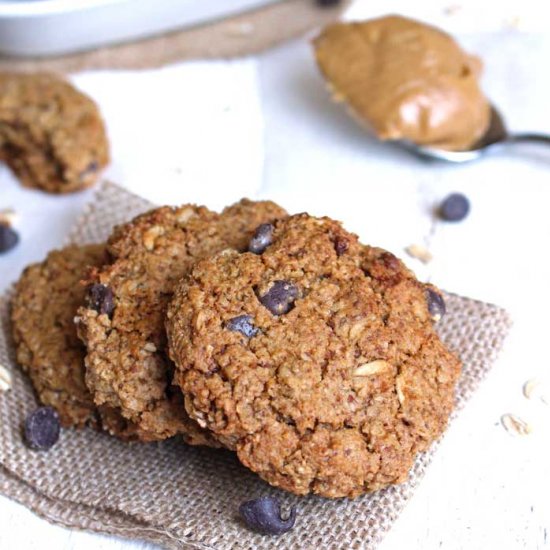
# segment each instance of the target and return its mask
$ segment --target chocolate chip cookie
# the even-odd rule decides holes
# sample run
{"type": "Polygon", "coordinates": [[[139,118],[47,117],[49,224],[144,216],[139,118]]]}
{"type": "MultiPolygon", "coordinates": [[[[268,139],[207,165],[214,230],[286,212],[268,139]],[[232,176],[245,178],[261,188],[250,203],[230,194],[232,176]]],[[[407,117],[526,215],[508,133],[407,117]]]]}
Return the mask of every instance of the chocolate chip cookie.
{"type": "Polygon", "coordinates": [[[83,189],[93,184],[109,160],[108,143],[104,125],[97,106],[92,100],[61,78],[48,74],[31,74],[1,73],[0,78],[0,159],[7,163],[24,185],[53,193],[67,193],[83,189]]]}
{"type": "Polygon", "coordinates": [[[84,382],[83,346],[76,336],[73,320],[76,311],[82,302],[84,290],[78,283],[87,265],[100,265],[107,259],[103,245],[91,245],[83,247],[71,246],[62,250],[51,252],[44,262],[32,265],[25,270],[17,284],[12,304],[12,324],[18,362],[29,375],[40,401],[55,408],[64,426],[80,426],[97,423],[96,408],[84,382]]]}
{"type": "Polygon", "coordinates": [[[86,380],[93,393],[96,404],[114,407],[141,428],[142,439],[159,440],[181,433],[189,443],[217,445],[216,440],[186,416],[180,389],[172,386],[173,365],[167,357],[164,324],[165,309],[175,285],[197,260],[227,248],[245,249],[256,225],[287,215],[283,209],[270,202],[254,202],[243,200],[218,214],[200,206],[164,207],[153,210],[116,229],[108,242],[108,248],[114,259],[112,264],[94,270],[88,280],[87,306],[80,309],[78,315],[78,331],[88,350],[86,358],[87,371],[86,380]]]}
{"type": "Polygon", "coordinates": [[[166,322],[170,354],[176,365],[175,382],[182,388],[188,413],[202,426],[211,430],[226,447],[236,450],[242,463],[273,485],[300,495],[314,493],[328,497],[352,497],[405,480],[415,457],[443,432],[453,406],[455,385],[460,372],[460,362],[442,343],[435,332],[433,318],[445,312],[441,295],[435,287],[421,284],[397,257],[381,249],[362,245],[336,221],[300,214],[258,229],[248,252],[226,251],[198,262],[178,286],[167,311],[166,322]]]}

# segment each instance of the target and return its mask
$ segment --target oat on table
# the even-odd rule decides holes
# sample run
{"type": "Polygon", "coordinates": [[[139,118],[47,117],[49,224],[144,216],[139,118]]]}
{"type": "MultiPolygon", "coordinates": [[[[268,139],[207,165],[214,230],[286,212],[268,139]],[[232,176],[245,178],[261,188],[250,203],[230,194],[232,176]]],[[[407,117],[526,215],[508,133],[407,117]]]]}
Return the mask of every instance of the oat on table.
{"type": "Polygon", "coordinates": [[[175,285],[189,270],[196,260],[228,248],[244,249],[257,226],[285,215],[285,211],[273,203],[243,200],[218,214],[200,206],[164,207],[153,210],[115,229],[108,242],[108,248],[114,259],[113,263],[94,270],[88,280],[88,305],[78,311],[78,332],[87,347],[87,383],[93,393],[96,404],[109,406],[121,412],[123,416],[138,425],[142,440],[161,440],[180,433],[189,444],[219,445],[215,439],[186,415],[180,388],[172,386],[173,365],[167,356],[164,323],[165,310],[175,285]]]}
{"type": "Polygon", "coordinates": [[[109,161],[109,148],[104,124],[97,106],[91,99],[58,76],[47,74],[0,73],[0,160],[5,161],[25,186],[55,193],[66,193],[80,190],[90,186],[96,181],[101,171],[109,161]]]}
{"type": "Polygon", "coordinates": [[[454,390],[461,368],[458,360],[441,342],[434,329],[434,320],[444,312],[444,301],[435,287],[423,284],[391,253],[361,244],[337,222],[304,214],[276,221],[261,246],[248,253],[226,251],[197,263],[177,288],[166,315],[170,354],[177,368],[174,380],[182,387],[189,415],[210,431],[228,448],[236,450],[241,462],[272,484],[297,494],[315,493],[327,497],[351,497],[405,480],[418,452],[423,451],[443,432],[454,403],[454,390]]]}

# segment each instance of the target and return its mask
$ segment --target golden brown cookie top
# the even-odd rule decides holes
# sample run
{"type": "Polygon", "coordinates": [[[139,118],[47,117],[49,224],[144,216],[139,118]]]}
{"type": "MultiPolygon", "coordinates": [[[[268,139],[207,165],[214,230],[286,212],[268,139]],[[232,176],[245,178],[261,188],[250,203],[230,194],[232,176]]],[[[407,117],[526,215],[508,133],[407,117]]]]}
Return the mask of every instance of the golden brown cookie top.
{"type": "Polygon", "coordinates": [[[353,496],[405,480],[416,454],[442,433],[453,404],[454,387],[460,370],[459,362],[436,336],[430,311],[442,299],[436,288],[419,283],[396,257],[381,249],[365,246],[333,220],[302,214],[278,221],[260,231],[263,244],[255,249],[257,253],[226,251],[199,262],[178,286],[166,315],[170,354],[176,365],[175,381],[181,386],[190,416],[212,431],[223,444],[236,450],[241,461],[270,483],[298,494],[314,493],[329,497],[353,496]]]}
{"type": "Polygon", "coordinates": [[[93,184],[109,160],[108,144],[104,125],[97,106],[91,99],[60,77],[50,74],[0,73],[0,159],[7,163],[24,185],[54,193],[66,193],[86,188],[93,184]]]}
{"type": "Polygon", "coordinates": [[[490,107],[478,84],[481,62],[477,57],[466,54],[451,36],[436,28],[402,16],[387,16],[363,22],[339,23],[328,26],[314,42],[316,58],[321,71],[327,80],[336,100],[346,102],[355,114],[371,128],[381,140],[405,140],[452,150],[466,149],[483,136],[489,124],[490,107]]]}
{"type": "Polygon", "coordinates": [[[197,260],[227,248],[242,248],[258,224],[287,214],[274,203],[244,200],[218,214],[200,206],[164,207],[153,210],[115,229],[107,246],[114,259],[112,264],[93,271],[88,281],[88,306],[78,310],[78,332],[87,346],[87,383],[93,390],[95,402],[119,409],[124,417],[136,423],[149,440],[162,439],[181,433],[191,444],[215,444],[214,440],[186,415],[180,390],[171,386],[173,366],[167,357],[164,324],[165,309],[175,285],[197,260]]]}

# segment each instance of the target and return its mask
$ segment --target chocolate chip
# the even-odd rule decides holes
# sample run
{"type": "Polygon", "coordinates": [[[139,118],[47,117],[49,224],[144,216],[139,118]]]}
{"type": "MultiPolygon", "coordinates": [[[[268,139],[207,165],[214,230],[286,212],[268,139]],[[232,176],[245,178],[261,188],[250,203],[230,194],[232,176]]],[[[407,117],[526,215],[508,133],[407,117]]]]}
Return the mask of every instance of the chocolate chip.
{"type": "Polygon", "coordinates": [[[451,221],[455,222],[460,221],[466,218],[470,210],[470,204],[468,198],[462,194],[458,193],[453,193],[446,197],[440,206],[438,211],[440,218],[446,221],[451,221]]]}
{"type": "Polygon", "coordinates": [[[341,2],[341,0],[315,0],[315,4],[318,6],[323,8],[328,7],[333,7],[339,5],[341,2]]]}
{"type": "Polygon", "coordinates": [[[279,315],[287,313],[293,308],[294,302],[298,297],[299,292],[297,287],[288,281],[276,280],[266,293],[258,296],[260,301],[269,311],[275,315],[279,315]]]}
{"type": "Polygon", "coordinates": [[[7,252],[12,249],[18,244],[19,240],[19,236],[17,232],[12,228],[8,225],[0,223],[0,254],[7,252]]]}
{"type": "Polygon", "coordinates": [[[260,225],[256,230],[253,237],[251,238],[248,249],[249,251],[255,254],[262,254],[265,250],[272,242],[273,232],[274,228],[272,224],[266,223],[260,225]]]}
{"type": "Polygon", "coordinates": [[[340,236],[336,236],[334,240],[334,245],[337,256],[340,256],[346,252],[349,246],[349,241],[346,239],[340,236]]]}
{"type": "Polygon", "coordinates": [[[296,507],[292,505],[287,519],[281,518],[281,509],[278,499],[271,497],[261,497],[259,498],[247,501],[240,505],[239,510],[241,516],[249,528],[263,534],[280,535],[289,531],[294,527],[296,518],[296,507]]]}
{"type": "Polygon", "coordinates": [[[426,291],[427,304],[429,312],[433,321],[437,322],[445,315],[446,311],[446,306],[443,297],[437,292],[429,288],[426,291]]]}
{"type": "Polygon", "coordinates": [[[238,332],[250,338],[255,336],[259,333],[259,329],[254,326],[253,321],[253,316],[244,314],[233,318],[225,322],[225,326],[228,330],[238,332]]]}
{"type": "Polygon", "coordinates": [[[89,308],[93,309],[101,314],[111,315],[114,309],[114,298],[112,290],[104,284],[93,284],[88,289],[87,299],[89,308]]]}
{"type": "Polygon", "coordinates": [[[26,418],[24,432],[25,430],[25,438],[28,445],[31,449],[38,450],[47,450],[54,446],[59,439],[60,431],[60,422],[58,414],[56,410],[48,406],[44,406],[37,409],[26,418]]]}

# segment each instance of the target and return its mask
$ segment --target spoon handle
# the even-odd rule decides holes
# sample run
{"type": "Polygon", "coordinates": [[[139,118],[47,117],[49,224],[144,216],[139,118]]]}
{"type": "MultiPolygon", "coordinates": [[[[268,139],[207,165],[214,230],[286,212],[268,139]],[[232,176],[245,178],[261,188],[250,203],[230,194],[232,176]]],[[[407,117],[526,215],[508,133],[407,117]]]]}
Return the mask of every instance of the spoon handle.
{"type": "Polygon", "coordinates": [[[508,136],[505,141],[509,143],[532,142],[542,143],[550,145],[550,135],[541,134],[533,133],[520,133],[518,134],[513,134],[508,136]]]}

